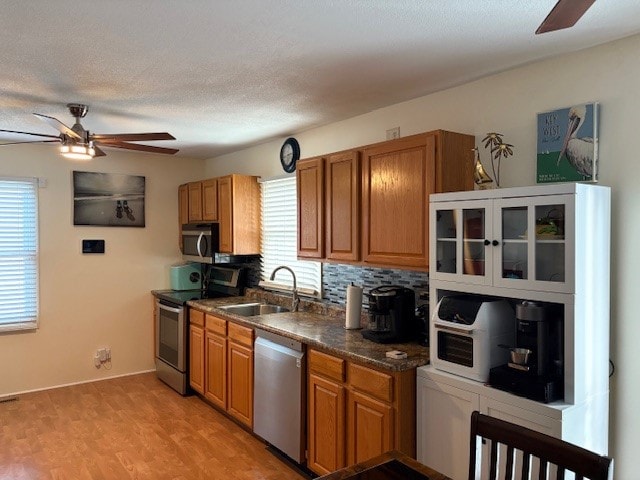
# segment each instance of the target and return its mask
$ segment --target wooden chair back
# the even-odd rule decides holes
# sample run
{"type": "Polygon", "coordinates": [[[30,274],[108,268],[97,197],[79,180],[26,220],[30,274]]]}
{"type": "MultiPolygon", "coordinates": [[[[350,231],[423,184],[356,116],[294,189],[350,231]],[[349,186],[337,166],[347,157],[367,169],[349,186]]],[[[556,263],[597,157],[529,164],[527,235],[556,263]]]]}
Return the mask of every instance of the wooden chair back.
{"type": "Polygon", "coordinates": [[[522,478],[529,479],[533,456],[539,460],[538,480],[565,479],[565,472],[573,472],[576,480],[590,479],[595,480],[606,480],[613,477],[610,471],[612,460],[606,457],[561,440],[506,421],[481,414],[475,410],[471,418],[469,480],[474,480],[479,477],[476,467],[477,437],[490,441],[489,466],[489,480],[522,478]],[[522,452],[522,458],[520,472],[514,470],[516,451],[522,452]],[[501,456],[506,454],[506,458],[499,458],[499,451],[501,456]]]}

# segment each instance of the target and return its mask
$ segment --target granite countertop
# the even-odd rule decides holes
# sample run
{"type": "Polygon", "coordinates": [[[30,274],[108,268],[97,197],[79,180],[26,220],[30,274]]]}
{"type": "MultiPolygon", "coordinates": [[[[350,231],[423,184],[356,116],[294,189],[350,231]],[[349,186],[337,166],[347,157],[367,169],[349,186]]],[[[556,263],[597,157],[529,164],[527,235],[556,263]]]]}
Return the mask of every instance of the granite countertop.
{"type": "Polygon", "coordinates": [[[358,362],[389,371],[402,371],[412,369],[427,364],[429,359],[429,349],[414,342],[399,344],[378,344],[363,338],[360,330],[348,330],[344,329],[345,319],[345,311],[333,306],[321,313],[315,312],[323,307],[306,306],[301,302],[304,311],[251,316],[249,317],[236,315],[219,308],[219,306],[264,301],[289,307],[290,298],[286,297],[277,301],[271,293],[269,298],[258,298],[254,292],[249,292],[248,296],[187,301],[187,305],[200,310],[252,328],[260,329],[294,339],[308,345],[358,362]],[[407,359],[389,359],[384,355],[391,350],[399,350],[407,353],[407,359]]]}

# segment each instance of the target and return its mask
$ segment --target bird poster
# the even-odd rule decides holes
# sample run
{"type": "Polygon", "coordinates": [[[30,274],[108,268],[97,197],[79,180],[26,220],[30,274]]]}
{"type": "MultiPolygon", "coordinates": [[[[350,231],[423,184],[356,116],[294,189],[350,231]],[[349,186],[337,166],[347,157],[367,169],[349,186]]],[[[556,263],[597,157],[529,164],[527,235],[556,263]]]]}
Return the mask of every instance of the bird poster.
{"type": "Polygon", "coordinates": [[[598,103],[587,103],[541,113],[537,117],[537,183],[548,183],[581,181],[592,182],[597,181],[598,140],[598,103]]]}

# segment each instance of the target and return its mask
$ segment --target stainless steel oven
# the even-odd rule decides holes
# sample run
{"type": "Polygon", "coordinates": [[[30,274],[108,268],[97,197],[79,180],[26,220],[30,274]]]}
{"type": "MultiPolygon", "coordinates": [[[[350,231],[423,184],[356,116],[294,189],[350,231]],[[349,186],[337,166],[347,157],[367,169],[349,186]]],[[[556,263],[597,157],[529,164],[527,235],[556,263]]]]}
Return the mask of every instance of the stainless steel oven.
{"type": "Polygon", "coordinates": [[[187,390],[187,331],[184,305],[175,305],[159,298],[156,302],[156,369],[158,377],[181,394],[186,394],[187,390]]]}

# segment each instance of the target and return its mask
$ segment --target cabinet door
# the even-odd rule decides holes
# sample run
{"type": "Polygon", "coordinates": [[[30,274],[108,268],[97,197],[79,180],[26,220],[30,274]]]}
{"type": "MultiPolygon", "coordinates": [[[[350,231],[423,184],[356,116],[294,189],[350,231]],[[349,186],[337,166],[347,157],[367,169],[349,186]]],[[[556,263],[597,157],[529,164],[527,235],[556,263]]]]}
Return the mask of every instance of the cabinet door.
{"type": "Polygon", "coordinates": [[[352,465],[372,458],[391,450],[394,444],[393,439],[393,412],[391,406],[355,391],[350,390],[348,394],[347,411],[348,424],[347,435],[347,452],[348,464],[352,465]]]}
{"type": "Polygon", "coordinates": [[[418,376],[417,383],[417,460],[427,465],[453,479],[468,479],[470,426],[471,412],[480,409],[479,398],[478,394],[470,392],[444,384],[437,383],[418,376]]]}
{"type": "Polygon", "coordinates": [[[192,182],[188,184],[188,222],[201,221],[202,219],[202,182],[192,182]]]}
{"type": "Polygon", "coordinates": [[[497,286],[532,290],[570,293],[574,291],[574,201],[574,195],[551,195],[543,196],[495,200],[494,235],[500,244],[493,248],[493,283],[497,286]]]}
{"type": "Polygon", "coordinates": [[[493,236],[492,231],[493,223],[492,219],[493,205],[492,200],[481,200],[470,202],[435,202],[430,205],[430,237],[433,247],[430,253],[430,276],[436,279],[476,284],[490,285],[493,281],[492,274],[493,263],[491,258],[493,236]]]}
{"type": "Polygon", "coordinates": [[[228,355],[228,413],[246,425],[252,428],[253,418],[253,350],[229,340],[227,349],[228,355]]]}
{"type": "Polygon", "coordinates": [[[202,182],[202,197],[203,201],[202,208],[202,219],[208,221],[218,221],[218,202],[217,183],[217,179],[209,179],[202,182]]]}
{"type": "Polygon", "coordinates": [[[308,467],[319,475],[327,474],[346,466],[345,459],[345,389],[341,384],[330,381],[314,374],[310,374],[309,378],[308,445],[308,467]]]}
{"type": "Polygon", "coordinates": [[[324,258],[324,231],[323,227],[324,217],[324,160],[320,157],[299,162],[296,170],[297,182],[297,207],[298,219],[297,256],[307,258],[324,258]]]}
{"type": "Polygon", "coordinates": [[[419,267],[427,269],[428,265],[428,238],[429,212],[428,205],[429,195],[435,191],[434,165],[435,161],[435,137],[431,135],[418,135],[390,142],[364,150],[363,155],[362,189],[363,240],[362,253],[364,262],[376,264],[419,267]]]}
{"type": "Polygon", "coordinates": [[[189,211],[189,206],[188,202],[189,198],[188,185],[184,184],[179,186],[178,190],[179,216],[179,226],[178,230],[179,234],[179,248],[182,253],[183,248],[182,239],[182,225],[188,223],[189,211]]]}
{"type": "Polygon", "coordinates": [[[221,253],[233,253],[233,185],[231,176],[220,177],[217,182],[218,196],[218,209],[219,231],[219,245],[221,253]]]}
{"type": "Polygon", "coordinates": [[[326,259],[355,261],[359,260],[360,200],[360,183],[359,152],[353,151],[344,153],[332,155],[326,158],[325,173],[326,223],[326,259]]]}
{"type": "Polygon", "coordinates": [[[204,394],[206,398],[219,407],[226,410],[227,406],[227,338],[207,330],[206,335],[206,368],[205,389],[204,394]]]}
{"type": "Polygon", "coordinates": [[[204,386],[205,382],[204,373],[205,372],[204,331],[202,326],[191,324],[189,328],[189,381],[192,388],[199,393],[204,394],[204,386]]]}

